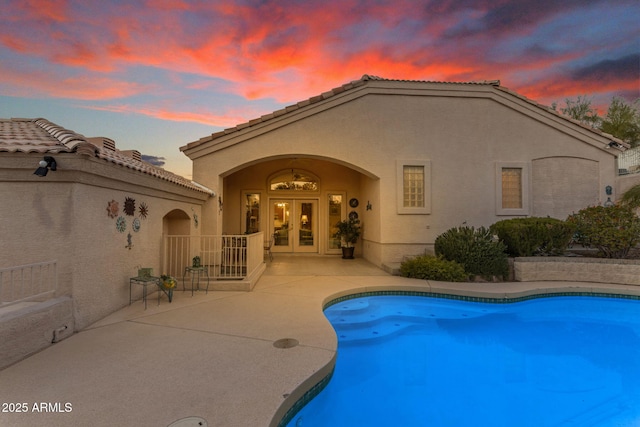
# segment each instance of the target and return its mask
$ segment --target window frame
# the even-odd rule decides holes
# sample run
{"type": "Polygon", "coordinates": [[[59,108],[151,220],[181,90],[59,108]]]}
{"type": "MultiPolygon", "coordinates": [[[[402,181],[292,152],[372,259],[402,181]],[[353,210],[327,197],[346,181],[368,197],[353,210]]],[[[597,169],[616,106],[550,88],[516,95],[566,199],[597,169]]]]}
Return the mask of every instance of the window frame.
{"type": "Polygon", "coordinates": [[[431,214],[431,160],[420,160],[398,159],[396,163],[397,176],[396,181],[396,192],[397,198],[396,205],[398,214],[413,214],[420,215],[431,214]],[[414,166],[423,167],[424,171],[424,179],[423,183],[424,195],[424,207],[404,207],[404,170],[405,166],[414,166]]]}
{"type": "Polygon", "coordinates": [[[503,216],[526,216],[530,215],[530,197],[531,193],[530,188],[530,170],[529,163],[525,162],[495,162],[495,191],[496,197],[495,201],[496,211],[496,215],[503,216]],[[503,169],[521,169],[521,182],[522,208],[504,208],[502,204],[502,188],[503,184],[502,179],[502,173],[503,169]]]}

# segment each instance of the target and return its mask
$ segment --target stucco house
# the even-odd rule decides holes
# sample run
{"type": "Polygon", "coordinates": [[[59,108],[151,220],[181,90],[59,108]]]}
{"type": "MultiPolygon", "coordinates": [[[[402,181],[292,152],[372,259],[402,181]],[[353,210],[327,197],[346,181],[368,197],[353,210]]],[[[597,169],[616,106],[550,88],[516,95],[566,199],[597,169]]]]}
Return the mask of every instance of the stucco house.
{"type": "Polygon", "coordinates": [[[524,216],[548,216],[564,219],[574,210],[615,199],[616,157],[626,146],[619,140],[583,125],[501,86],[498,81],[457,83],[393,80],[366,76],[309,99],[180,147],[193,162],[193,179],[216,191],[218,199],[203,206],[204,234],[263,232],[275,236],[274,253],[338,254],[340,245],[332,236],[335,223],[350,216],[361,219],[364,231],[356,253],[378,266],[388,267],[408,256],[431,250],[436,237],[451,227],[463,225],[486,226],[505,218],[524,216]]]}
{"type": "MultiPolygon", "coordinates": [[[[0,250],[0,368],[71,334],[130,303],[130,278],[136,276],[139,268],[152,268],[156,277],[163,273],[163,236],[167,234],[193,236],[201,234],[197,220],[205,203],[215,195],[212,191],[191,181],[143,161],[139,152],[117,150],[114,141],[107,138],[88,138],[44,119],[0,119],[0,250]]],[[[131,298],[140,300],[142,286],[133,286],[131,298]]]]}
{"type": "Polygon", "coordinates": [[[129,279],[141,268],[153,268],[155,275],[166,273],[182,278],[194,255],[200,257],[210,279],[219,281],[219,289],[250,290],[265,267],[263,241],[273,235],[273,253],[339,255],[341,243],[332,236],[337,221],[355,216],[363,222],[363,234],[355,254],[389,270],[406,256],[432,249],[436,237],[447,229],[464,224],[479,226],[516,216],[550,216],[564,219],[572,211],[618,198],[619,188],[629,188],[640,176],[618,178],[616,156],[626,148],[624,143],[510,91],[494,81],[460,83],[390,80],[365,75],[360,79],[272,113],[192,142],[180,148],[193,162],[193,182],[145,162],[136,150],[117,150],[114,140],[104,137],[89,138],[43,119],[0,119],[0,344],[0,369],[83,328],[141,297],[141,288],[131,288],[129,279]]]}

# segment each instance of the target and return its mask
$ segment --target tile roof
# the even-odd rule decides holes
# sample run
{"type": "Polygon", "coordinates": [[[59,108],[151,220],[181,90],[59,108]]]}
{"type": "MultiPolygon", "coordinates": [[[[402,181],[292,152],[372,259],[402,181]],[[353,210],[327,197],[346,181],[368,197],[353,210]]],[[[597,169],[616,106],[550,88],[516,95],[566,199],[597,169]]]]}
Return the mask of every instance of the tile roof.
{"type": "Polygon", "coordinates": [[[209,136],[188,144],[180,148],[181,151],[196,147],[205,142],[211,141],[224,136],[293,112],[312,104],[320,102],[349,90],[365,85],[369,81],[396,82],[453,85],[475,85],[490,86],[516,97],[523,101],[542,109],[559,117],[617,142],[628,148],[628,144],[610,135],[582,123],[558,112],[547,106],[538,103],[499,85],[501,80],[491,80],[460,82],[431,81],[427,80],[411,80],[389,79],[365,74],[359,80],[355,80],[323,93],[271,113],[238,125],[234,127],[225,129],[209,136]]]}
{"type": "Polygon", "coordinates": [[[77,153],[88,154],[115,164],[191,189],[213,195],[213,191],[195,182],[139,159],[139,153],[135,151],[129,152],[117,150],[113,142],[100,145],[95,142],[98,138],[89,138],[70,130],[61,127],[45,119],[30,119],[15,118],[11,119],[0,119],[0,152],[53,154],[60,153],[77,153]]]}
{"type": "Polygon", "coordinates": [[[51,153],[72,152],[75,144],[73,144],[86,141],[83,136],[60,127],[44,119],[0,119],[0,151],[5,152],[42,153],[51,153]]]}

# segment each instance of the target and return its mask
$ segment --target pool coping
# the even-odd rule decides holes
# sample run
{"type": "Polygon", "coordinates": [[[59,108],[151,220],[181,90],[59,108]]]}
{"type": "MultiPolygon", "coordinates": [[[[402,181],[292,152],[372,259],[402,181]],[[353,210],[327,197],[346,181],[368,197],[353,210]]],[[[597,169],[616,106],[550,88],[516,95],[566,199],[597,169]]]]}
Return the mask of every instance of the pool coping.
{"type": "MultiPolygon", "coordinates": [[[[352,299],[371,296],[410,296],[431,297],[473,302],[484,302],[500,304],[510,304],[534,299],[570,296],[586,296],[640,300],[640,286],[625,286],[596,283],[581,284],[551,283],[545,289],[535,288],[507,291],[490,291],[488,284],[476,284],[478,289],[459,288],[449,287],[456,283],[436,282],[427,282],[425,288],[413,286],[404,286],[382,285],[367,287],[361,287],[339,291],[325,297],[322,302],[322,311],[335,304],[352,299]],[[432,287],[431,283],[436,283],[436,289],[432,287]]],[[[316,372],[296,388],[287,398],[278,409],[271,422],[269,427],[285,427],[298,413],[302,408],[314,398],[327,386],[333,375],[337,358],[337,348],[331,361],[316,372]]],[[[545,282],[534,282],[538,287],[545,282]]],[[[501,282],[508,285],[515,282],[501,282]]]]}

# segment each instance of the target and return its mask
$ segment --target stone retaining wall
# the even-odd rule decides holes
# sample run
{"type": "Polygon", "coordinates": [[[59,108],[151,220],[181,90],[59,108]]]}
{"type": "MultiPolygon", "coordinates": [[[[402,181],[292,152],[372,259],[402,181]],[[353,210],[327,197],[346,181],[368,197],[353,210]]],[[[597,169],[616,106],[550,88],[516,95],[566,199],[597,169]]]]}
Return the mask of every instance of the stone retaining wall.
{"type": "Polygon", "coordinates": [[[522,257],[514,259],[514,266],[515,280],[524,282],[533,281],[573,281],[636,285],[640,286],[640,260],[590,258],[572,257],[522,257]]]}

